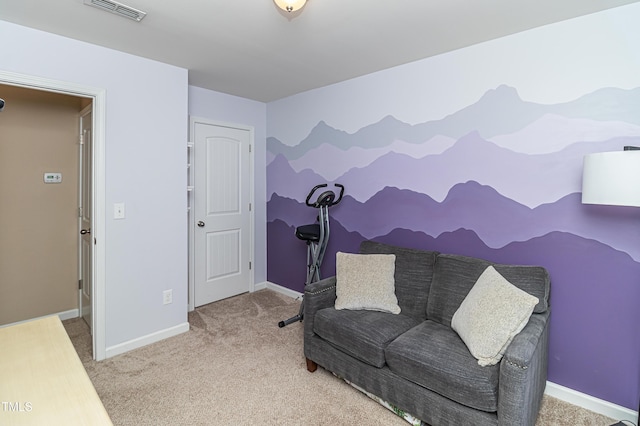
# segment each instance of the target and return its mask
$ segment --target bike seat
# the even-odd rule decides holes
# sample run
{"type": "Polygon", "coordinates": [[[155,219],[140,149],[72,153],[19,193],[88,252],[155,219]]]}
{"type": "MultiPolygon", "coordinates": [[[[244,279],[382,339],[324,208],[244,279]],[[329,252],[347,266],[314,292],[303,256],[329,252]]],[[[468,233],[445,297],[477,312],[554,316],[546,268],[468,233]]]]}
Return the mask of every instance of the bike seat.
{"type": "Polygon", "coordinates": [[[308,224],[310,225],[305,225],[297,227],[295,234],[297,238],[301,240],[308,241],[318,242],[320,235],[320,228],[319,224],[308,224]]]}

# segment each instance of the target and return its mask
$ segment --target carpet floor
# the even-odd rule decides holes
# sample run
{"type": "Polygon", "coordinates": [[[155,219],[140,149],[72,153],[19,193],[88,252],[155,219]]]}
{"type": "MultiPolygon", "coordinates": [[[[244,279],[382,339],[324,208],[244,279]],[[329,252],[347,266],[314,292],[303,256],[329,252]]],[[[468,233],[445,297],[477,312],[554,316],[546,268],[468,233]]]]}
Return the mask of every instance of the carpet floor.
{"type": "MultiPolygon", "coordinates": [[[[278,321],[292,316],[298,312],[300,302],[270,290],[262,290],[254,293],[248,293],[200,307],[189,314],[190,331],[180,335],[98,362],[91,360],[91,339],[88,328],[82,319],[64,320],[64,325],[114,425],[158,426],[203,425],[409,425],[403,420],[320,367],[314,374],[306,371],[302,347],[303,324],[295,323],[281,329],[277,325],[278,321]]],[[[536,426],[604,426],[614,424],[613,420],[545,395],[536,426]]]]}

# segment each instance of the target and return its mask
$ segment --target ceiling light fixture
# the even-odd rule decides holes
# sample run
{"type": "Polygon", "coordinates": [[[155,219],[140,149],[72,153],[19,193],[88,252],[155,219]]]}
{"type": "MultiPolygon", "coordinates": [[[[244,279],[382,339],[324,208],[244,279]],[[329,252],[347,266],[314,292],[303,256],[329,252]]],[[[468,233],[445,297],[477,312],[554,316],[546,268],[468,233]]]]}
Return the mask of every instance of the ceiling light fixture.
{"type": "Polygon", "coordinates": [[[274,0],[275,4],[281,9],[287,12],[293,12],[301,9],[305,5],[307,0],[274,0]]]}
{"type": "Polygon", "coordinates": [[[142,11],[115,1],[109,0],[84,0],[84,4],[95,7],[114,14],[139,22],[146,16],[146,12],[142,11]]]}

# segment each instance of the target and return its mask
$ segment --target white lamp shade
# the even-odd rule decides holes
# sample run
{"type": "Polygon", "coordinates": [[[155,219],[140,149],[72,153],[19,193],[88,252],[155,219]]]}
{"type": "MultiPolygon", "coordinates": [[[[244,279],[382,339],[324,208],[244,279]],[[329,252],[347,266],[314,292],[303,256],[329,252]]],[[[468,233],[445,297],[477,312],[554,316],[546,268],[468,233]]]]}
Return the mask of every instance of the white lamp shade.
{"type": "Polygon", "coordinates": [[[274,0],[274,1],[278,7],[285,11],[290,12],[296,11],[300,9],[306,4],[306,0],[274,0]]]}
{"type": "Polygon", "coordinates": [[[582,204],[596,204],[640,207],[640,150],[631,150],[628,151],[604,152],[586,155],[584,159],[582,193],[582,204]]]}

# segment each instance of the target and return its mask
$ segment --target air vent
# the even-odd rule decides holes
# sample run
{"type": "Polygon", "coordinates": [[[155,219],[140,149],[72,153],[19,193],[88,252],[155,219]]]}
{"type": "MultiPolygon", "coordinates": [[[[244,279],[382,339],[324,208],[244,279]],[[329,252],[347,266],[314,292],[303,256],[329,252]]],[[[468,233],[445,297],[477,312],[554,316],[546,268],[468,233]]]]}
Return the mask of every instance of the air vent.
{"type": "Polygon", "coordinates": [[[98,8],[118,15],[139,22],[146,16],[146,12],[141,11],[121,3],[109,0],[84,0],[84,4],[98,8]]]}

